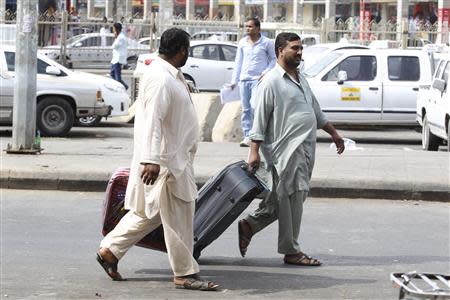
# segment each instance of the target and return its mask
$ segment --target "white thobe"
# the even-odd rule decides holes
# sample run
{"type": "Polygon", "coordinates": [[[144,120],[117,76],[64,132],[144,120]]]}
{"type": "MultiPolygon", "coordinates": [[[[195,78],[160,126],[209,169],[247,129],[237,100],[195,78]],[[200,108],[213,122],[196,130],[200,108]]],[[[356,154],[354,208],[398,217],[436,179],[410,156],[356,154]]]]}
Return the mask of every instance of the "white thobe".
{"type": "Polygon", "coordinates": [[[119,222],[114,230],[109,233],[101,243],[101,247],[108,247],[119,260],[130,247],[151,231],[163,224],[166,245],[170,262],[175,275],[182,276],[199,272],[199,267],[192,255],[193,245],[193,218],[197,193],[193,169],[193,160],[197,148],[198,136],[198,122],[193,104],[185,81],[181,71],[159,57],[152,62],[141,82],[137,103],[134,130],[134,150],[129,179],[125,199],[125,208],[131,211],[119,222]],[[161,166],[161,172],[156,182],[152,185],[145,185],[140,177],[144,163],[153,163],[161,166]]]}

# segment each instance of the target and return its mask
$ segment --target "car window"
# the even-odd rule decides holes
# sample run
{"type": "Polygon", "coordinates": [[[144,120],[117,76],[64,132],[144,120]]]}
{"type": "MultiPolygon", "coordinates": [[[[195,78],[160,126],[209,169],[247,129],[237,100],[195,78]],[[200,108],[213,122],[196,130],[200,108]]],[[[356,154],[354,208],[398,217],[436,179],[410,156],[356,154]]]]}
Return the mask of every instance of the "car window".
{"type": "Polygon", "coordinates": [[[114,37],[110,36],[109,35],[106,39],[106,46],[112,46],[112,45],[114,42],[114,37]]]}
{"type": "Polygon", "coordinates": [[[446,85],[447,84],[449,77],[450,66],[450,62],[447,62],[445,68],[441,77],[441,79],[445,81],[446,85]]]}
{"type": "Polygon", "coordinates": [[[445,65],[445,61],[443,60],[441,60],[439,64],[438,68],[435,74],[435,78],[438,78],[441,74],[442,70],[445,65]]]}
{"type": "MultiPolygon", "coordinates": [[[[327,67],[333,62],[343,55],[344,54],[336,52],[332,52],[322,58],[317,62],[312,65],[312,66],[305,70],[304,75],[308,77],[314,77],[327,67]]],[[[314,48],[312,47],[307,47],[309,48],[304,48],[306,49],[304,50],[314,48]]]]}
{"type": "Polygon", "coordinates": [[[4,52],[6,60],[7,66],[8,71],[13,72],[15,71],[15,53],[13,52],[4,52]]]}
{"type": "Polygon", "coordinates": [[[219,55],[218,46],[216,45],[201,45],[199,46],[193,47],[191,56],[195,58],[213,60],[220,60],[219,55]]]}
{"type": "Polygon", "coordinates": [[[82,47],[92,47],[101,46],[101,38],[99,37],[90,37],[80,42],[82,43],[82,47]]]}
{"type": "Polygon", "coordinates": [[[346,71],[348,81],[372,81],[376,77],[377,71],[377,66],[376,57],[372,56],[350,56],[345,59],[334,68],[325,75],[322,79],[324,81],[336,81],[338,78],[338,71],[346,71]]]}
{"type": "Polygon", "coordinates": [[[418,81],[420,78],[420,66],[418,57],[410,56],[389,56],[388,59],[388,75],[390,80],[395,81],[418,81]]]}
{"type": "Polygon", "coordinates": [[[315,45],[316,43],[316,42],[315,38],[311,37],[306,38],[302,39],[302,44],[306,46],[308,46],[315,45]]]}
{"type": "Polygon", "coordinates": [[[235,59],[237,48],[232,46],[222,45],[221,48],[224,56],[224,60],[227,61],[234,61],[235,59]]]}
{"type": "MultiPolygon", "coordinates": [[[[5,54],[7,65],[7,67],[8,71],[13,72],[15,72],[15,52],[4,52],[5,54]]],[[[37,59],[37,73],[40,74],[46,74],[46,68],[50,65],[42,60],[41,59],[37,59]]]]}

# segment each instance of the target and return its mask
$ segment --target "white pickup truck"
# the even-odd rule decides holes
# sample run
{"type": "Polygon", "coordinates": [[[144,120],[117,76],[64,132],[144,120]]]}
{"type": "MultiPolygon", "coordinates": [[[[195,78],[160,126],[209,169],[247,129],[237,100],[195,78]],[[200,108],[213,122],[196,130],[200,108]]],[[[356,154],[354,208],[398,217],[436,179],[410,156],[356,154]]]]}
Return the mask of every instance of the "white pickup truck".
{"type": "Polygon", "coordinates": [[[450,73],[450,55],[448,54],[438,64],[431,83],[420,86],[417,103],[417,120],[422,127],[422,147],[424,150],[437,151],[443,141],[447,141],[447,150],[450,151],[450,93],[448,90],[448,85],[450,73]]]}
{"type": "MultiPolygon", "coordinates": [[[[90,117],[94,116],[99,118],[114,115],[128,114],[129,98],[123,86],[113,79],[88,73],[74,72],[43,56],[38,54],[37,58],[36,115],[36,126],[43,136],[65,136],[73,126],[75,118],[90,117]]],[[[15,70],[15,46],[2,46],[0,50],[0,125],[12,125],[14,94],[15,70]]]]}
{"type": "Polygon", "coordinates": [[[433,74],[429,57],[426,51],[393,49],[347,49],[332,51],[312,66],[305,70],[304,74],[310,85],[323,110],[330,120],[335,123],[356,124],[409,125],[416,125],[416,108],[417,94],[420,86],[430,81],[433,74]]]}

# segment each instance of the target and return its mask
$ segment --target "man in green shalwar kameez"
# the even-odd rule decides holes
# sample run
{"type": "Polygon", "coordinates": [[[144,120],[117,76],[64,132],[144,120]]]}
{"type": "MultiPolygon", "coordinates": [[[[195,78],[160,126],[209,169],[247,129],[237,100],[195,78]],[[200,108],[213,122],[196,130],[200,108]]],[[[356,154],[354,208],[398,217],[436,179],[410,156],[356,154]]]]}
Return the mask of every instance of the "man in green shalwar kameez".
{"type": "Polygon", "coordinates": [[[252,236],[276,220],[279,222],[278,245],[278,252],[284,255],[284,262],[288,264],[314,266],[320,266],[320,261],[307,255],[302,252],[298,241],[304,202],[307,196],[315,158],[316,134],[317,128],[322,129],[329,133],[340,155],[344,150],[344,142],[331,123],[326,118],[321,109],[306,80],[298,71],[303,49],[300,38],[296,33],[281,33],[276,37],[275,46],[277,58],[277,65],[263,77],[257,88],[255,98],[256,103],[253,126],[249,136],[252,141],[248,163],[250,168],[260,168],[260,150],[266,162],[266,169],[272,173],[272,188],[270,193],[261,203],[259,207],[254,213],[239,221],[239,248],[243,257],[246,253],[248,245],[252,236]]]}

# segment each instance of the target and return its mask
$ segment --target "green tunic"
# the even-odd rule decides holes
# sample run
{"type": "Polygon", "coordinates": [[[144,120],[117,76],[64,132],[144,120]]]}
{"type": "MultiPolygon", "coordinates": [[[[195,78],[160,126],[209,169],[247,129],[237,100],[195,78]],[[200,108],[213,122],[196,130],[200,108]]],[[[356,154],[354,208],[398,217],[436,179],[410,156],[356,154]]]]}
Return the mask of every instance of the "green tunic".
{"type": "Polygon", "coordinates": [[[276,64],[274,68],[265,75],[258,85],[255,97],[256,103],[253,126],[249,136],[251,140],[262,141],[260,149],[269,171],[274,167],[279,177],[279,181],[276,192],[279,196],[290,195],[298,191],[309,191],[309,184],[314,164],[315,156],[316,134],[317,128],[321,128],[326,124],[327,120],[309,86],[305,78],[299,74],[300,83],[296,82],[280,65],[276,64]]]}

